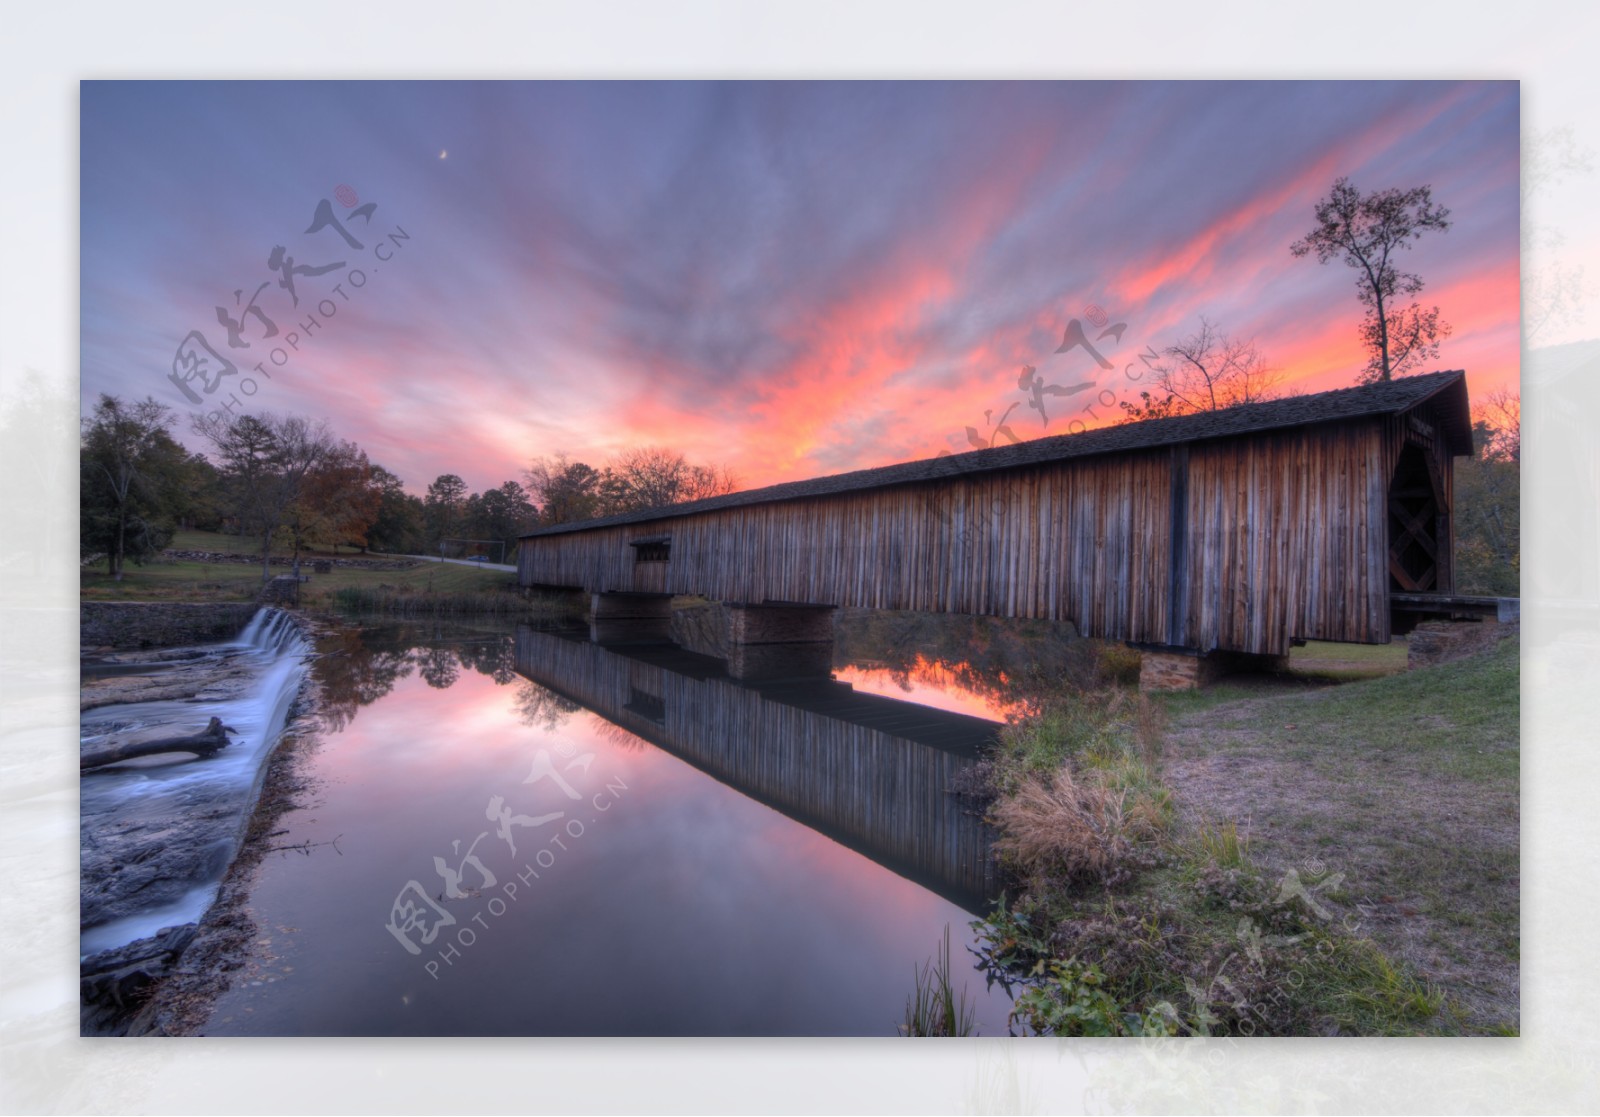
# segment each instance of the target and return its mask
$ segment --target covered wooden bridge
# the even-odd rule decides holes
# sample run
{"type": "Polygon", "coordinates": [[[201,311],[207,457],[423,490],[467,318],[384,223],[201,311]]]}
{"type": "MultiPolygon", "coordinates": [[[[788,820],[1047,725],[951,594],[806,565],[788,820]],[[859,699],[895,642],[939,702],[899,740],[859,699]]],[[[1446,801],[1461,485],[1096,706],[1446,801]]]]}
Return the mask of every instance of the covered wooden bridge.
{"type": "Polygon", "coordinates": [[[1241,657],[1280,657],[1304,639],[1382,644],[1452,591],[1452,459],[1473,449],[1465,374],[1454,371],[1068,435],[750,490],[666,508],[544,528],[521,538],[518,576],[523,587],[579,590],[592,595],[595,622],[663,623],[672,594],[697,594],[732,605],[732,643],[756,646],[825,642],[832,607],[933,611],[1069,621],[1085,636],[1124,641],[1146,651],[1146,685],[1187,685],[1241,657]]]}

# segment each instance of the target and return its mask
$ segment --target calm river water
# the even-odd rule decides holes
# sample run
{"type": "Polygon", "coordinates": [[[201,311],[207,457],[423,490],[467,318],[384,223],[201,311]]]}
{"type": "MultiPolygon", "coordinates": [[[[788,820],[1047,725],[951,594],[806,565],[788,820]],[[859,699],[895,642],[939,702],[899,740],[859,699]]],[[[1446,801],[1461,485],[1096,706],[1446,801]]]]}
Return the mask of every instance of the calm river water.
{"type": "Polygon", "coordinates": [[[999,892],[984,825],[945,789],[1007,713],[1002,688],[983,685],[969,664],[934,661],[898,645],[892,664],[841,644],[833,674],[757,684],[729,680],[723,661],[669,645],[595,645],[586,634],[504,628],[355,625],[320,644],[324,732],[306,764],[315,784],[304,807],[284,816],[274,852],[262,867],[250,905],[260,931],[253,955],[205,1029],[211,1035],[894,1035],[903,1019],[915,967],[931,958],[949,927],[956,980],[975,1007],[978,1033],[1003,1036],[1010,1000],[973,967],[971,921],[999,892]]]}

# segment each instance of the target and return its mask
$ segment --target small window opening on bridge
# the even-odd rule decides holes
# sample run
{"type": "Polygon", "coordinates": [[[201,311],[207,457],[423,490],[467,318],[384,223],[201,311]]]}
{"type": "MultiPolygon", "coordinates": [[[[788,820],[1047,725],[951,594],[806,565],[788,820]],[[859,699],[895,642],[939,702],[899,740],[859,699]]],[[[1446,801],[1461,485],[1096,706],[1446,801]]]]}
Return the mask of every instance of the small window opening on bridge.
{"type": "Polygon", "coordinates": [[[633,541],[630,545],[635,549],[635,564],[648,563],[664,563],[669,561],[671,542],[670,538],[655,538],[657,539],[639,540],[633,541]]]}
{"type": "Polygon", "coordinates": [[[623,708],[659,725],[664,725],[666,713],[664,702],[660,697],[630,686],[630,698],[623,708]]]}

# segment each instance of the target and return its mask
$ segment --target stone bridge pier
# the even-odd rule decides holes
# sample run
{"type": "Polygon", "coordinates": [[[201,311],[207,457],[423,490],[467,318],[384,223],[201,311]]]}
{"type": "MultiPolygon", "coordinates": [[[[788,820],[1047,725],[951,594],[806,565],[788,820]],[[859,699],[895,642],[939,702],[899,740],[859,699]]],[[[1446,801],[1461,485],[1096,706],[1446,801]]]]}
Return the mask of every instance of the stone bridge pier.
{"type": "Polygon", "coordinates": [[[791,603],[769,603],[753,604],[728,602],[723,604],[728,620],[728,670],[731,677],[746,681],[827,677],[832,670],[834,606],[791,603]]]}
{"type": "Polygon", "coordinates": [[[1138,646],[1130,645],[1141,652],[1139,690],[1147,692],[1172,691],[1198,689],[1226,675],[1246,673],[1277,673],[1288,670],[1289,657],[1215,650],[1205,654],[1188,648],[1138,646]]]}

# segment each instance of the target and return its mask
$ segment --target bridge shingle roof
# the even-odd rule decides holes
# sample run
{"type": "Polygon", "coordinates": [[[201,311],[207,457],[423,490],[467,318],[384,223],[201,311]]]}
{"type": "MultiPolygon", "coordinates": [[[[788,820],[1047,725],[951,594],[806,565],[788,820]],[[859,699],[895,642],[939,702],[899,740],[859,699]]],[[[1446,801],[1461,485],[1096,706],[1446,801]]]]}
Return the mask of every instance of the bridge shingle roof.
{"type": "Polygon", "coordinates": [[[665,507],[552,526],[524,534],[521,538],[556,535],[589,529],[655,521],[735,507],[834,495],[846,492],[922,482],[1090,456],[1247,435],[1251,433],[1405,412],[1436,396],[1444,396],[1448,418],[1444,433],[1453,454],[1471,453],[1471,433],[1464,371],[1454,370],[1408,377],[1382,383],[1240,405],[1225,409],[1121,425],[768,486],[665,507]]]}

